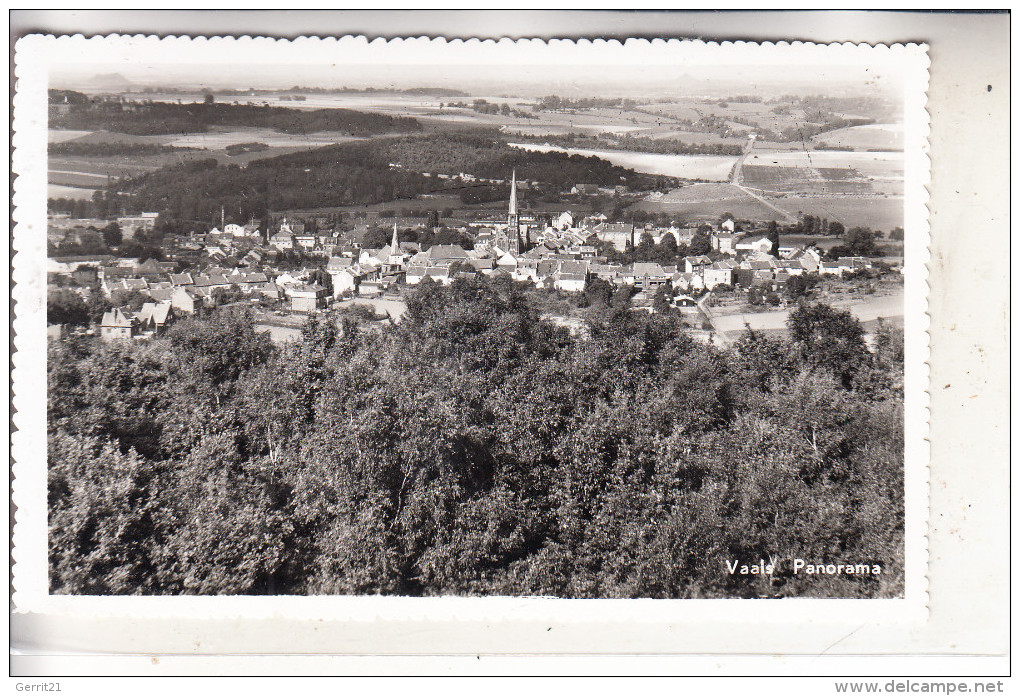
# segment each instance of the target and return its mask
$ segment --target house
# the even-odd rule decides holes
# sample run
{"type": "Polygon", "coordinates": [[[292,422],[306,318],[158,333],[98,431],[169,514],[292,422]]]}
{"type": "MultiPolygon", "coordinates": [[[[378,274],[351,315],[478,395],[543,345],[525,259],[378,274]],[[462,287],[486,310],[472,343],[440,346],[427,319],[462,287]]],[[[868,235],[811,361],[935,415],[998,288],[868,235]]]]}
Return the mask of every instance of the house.
{"type": "Polygon", "coordinates": [[[634,236],[634,225],[631,223],[616,223],[600,222],[591,229],[600,241],[605,242],[612,243],[615,248],[620,251],[625,251],[629,245],[633,244],[634,236]]]}
{"type": "Polygon", "coordinates": [[[689,256],[684,258],[684,272],[701,274],[704,268],[708,268],[712,263],[711,259],[703,255],[698,256],[689,256]]]}
{"type": "Polygon", "coordinates": [[[597,184],[585,183],[578,183],[573,186],[571,190],[571,194],[592,195],[599,193],[599,188],[597,184]]]}
{"type": "Polygon", "coordinates": [[[294,236],[288,232],[285,232],[281,230],[270,237],[269,241],[269,245],[279,250],[292,250],[295,246],[294,236]]]}
{"type": "Polygon", "coordinates": [[[317,243],[317,237],[315,234],[307,233],[305,234],[297,234],[293,235],[293,242],[295,246],[307,250],[311,250],[315,248],[317,243]]]}
{"type": "Polygon", "coordinates": [[[368,280],[371,273],[348,257],[332,257],[327,264],[326,271],[331,276],[333,289],[333,296],[338,297],[342,295],[357,292],[361,280],[368,280]]]}
{"type": "Polygon", "coordinates": [[[115,292],[130,292],[135,291],[144,293],[148,291],[148,284],[145,279],[137,278],[127,278],[119,280],[107,280],[102,283],[102,290],[108,297],[115,292]]]}
{"type": "Polygon", "coordinates": [[[713,249],[721,253],[729,255],[733,255],[737,252],[734,246],[734,241],[737,235],[731,234],[716,234],[711,237],[713,249]]]}
{"type": "Polygon", "coordinates": [[[104,313],[100,329],[100,334],[103,340],[119,340],[132,338],[137,333],[137,324],[134,317],[131,313],[121,309],[117,308],[104,313]]]}
{"type": "Polygon", "coordinates": [[[224,274],[212,272],[214,269],[210,268],[206,274],[193,276],[194,283],[192,287],[196,288],[223,289],[228,289],[233,285],[224,274]]]}
{"type": "Polygon", "coordinates": [[[152,212],[144,212],[137,216],[117,217],[117,223],[121,230],[123,238],[128,239],[133,238],[137,232],[142,230],[147,231],[154,229],[158,217],[158,213],[152,212]]]}
{"type": "Polygon", "coordinates": [[[170,299],[171,305],[174,309],[181,313],[191,315],[195,313],[196,309],[196,305],[201,307],[201,303],[193,292],[183,287],[178,287],[173,292],[170,299]]]}
{"type": "Polygon", "coordinates": [[[190,273],[182,273],[180,274],[170,274],[170,282],[172,286],[176,287],[189,286],[194,285],[194,279],[190,273]]]}
{"type": "Polygon", "coordinates": [[[162,334],[168,324],[173,319],[172,306],[171,302],[149,303],[144,303],[136,318],[139,324],[138,329],[143,332],[150,332],[157,336],[162,334]]]}
{"type": "Polygon", "coordinates": [[[119,266],[100,266],[97,272],[97,276],[100,281],[104,282],[109,279],[114,281],[132,277],[136,275],[133,268],[117,265],[119,266]]]}
{"type": "Polygon", "coordinates": [[[672,275],[670,279],[674,290],[681,290],[685,292],[694,292],[702,290],[705,286],[705,282],[702,276],[694,273],[679,272],[672,275]]]}
{"type": "Polygon", "coordinates": [[[844,269],[838,261],[823,261],[819,267],[818,272],[823,275],[836,275],[841,277],[843,275],[844,269]]]}
{"type": "Polygon", "coordinates": [[[734,269],[736,265],[731,262],[718,262],[702,269],[702,276],[704,283],[704,287],[710,290],[719,285],[733,285],[734,281],[734,269]]]}
{"type": "Polygon", "coordinates": [[[468,259],[464,262],[477,272],[487,276],[492,275],[495,271],[497,267],[495,258],[480,258],[478,259],[468,259]]]}
{"type": "Polygon", "coordinates": [[[154,288],[150,286],[148,293],[153,300],[157,302],[171,302],[173,295],[177,290],[173,288],[166,288],[162,287],[154,288]]]}
{"type": "Polygon", "coordinates": [[[669,283],[671,279],[670,275],[666,273],[665,269],[658,263],[633,263],[629,269],[624,271],[624,279],[627,284],[634,285],[642,290],[647,290],[650,288],[656,288],[669,283]]]}
{"type": "Polygon", "coordinates": [[[249,294],[256,289],[267,283],[269,280],[265,273],[255,271],[243,272],[235,270],[233,273],[226,277],[227,281],[236,286],[245,294],[249,294]]]}
{"type": "Polygon", "coordinates": [[[424,277],[422,279],[426,278],[443,285],[449,285],[454,281],[454,276],[451,272],[451,266],[443,266],[441,267],[429,267],[425,269],[424,277]]]}
{"type": "Polygon", "coordinates": [[[71,256],[47,257],[47,273],[71,273],[83,266],[89,266],[97,269],[103,266],[112,266],[116,258],[109,255],[69,255],[71,256]]]}
{"type": "Polygon", "coordinates": [[[149,259],[137,266],[136,273],[139,275],[148,279],[164,279],[174,268],[175,264],[171,262],[160,262],[153,259],[149,259]]]}
{"type": "Polygon", "coordinates": [[[586,287],[588,277],[587,273],[579,273],[559,272],[553,276],[553,287],[559,290],[574,292],[583,292],[586,287]]]}
{"type": "Polygon", "coordinates": [[[559,261],[558,267],[553,275],[553,287],[559,290],[575,292],[583,292],[586,286],[589,275],[589,263],[586,261],[559,261]]]}
{"type": "Polygon", "coordinates": [[[505,269],[511,271],[511,272],[517,268],[518,264],[518,260],[514,255],[507,252],[500,255],[496,261],[497,268],[505,269]]]}
{"type": "Polygon", "coordinates": [[[291,307],[292,311],[301,312],[313,312],[319,309],[326,307],[328,295],[326,288],[317,284],[309,284],[305,285],[297,285],[286,289],[286,294],[291,300],[291,307]]]}
{"type": "Polygon", "coordinates": [[[756,236],[742,239],[736,243],[735,248],[737,252],[756,252],[769,253],[772,247],[772,243],[767,236],[756,236]]]}

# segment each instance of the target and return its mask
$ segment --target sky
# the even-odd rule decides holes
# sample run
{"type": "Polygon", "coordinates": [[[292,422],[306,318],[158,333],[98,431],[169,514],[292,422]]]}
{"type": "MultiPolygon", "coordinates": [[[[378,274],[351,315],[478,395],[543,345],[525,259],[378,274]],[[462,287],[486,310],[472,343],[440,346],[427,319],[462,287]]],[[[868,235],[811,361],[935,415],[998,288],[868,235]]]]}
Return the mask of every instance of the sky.
{"type": "Polygon", "coordinates": [[[121,37],[117,39],[82,39],[78,46],[60,45],[51,58],[50,83],[54,88],[87,88],[96,75],[120,75],[141,87],[157,85],[216,89],[281,88],[292,86],[405,88],[422,86],[456,88],[472,94],[504,94],[528,97],[554,93],[608,96],[646,96],[732,92],[744,86],[747,91],[823,93],[894,88],[899,77],[895,55],[866,46],[777,45],[644,42],[483,42],[326,40],[285,42],[257,39],[200,41],[121,37]]]}

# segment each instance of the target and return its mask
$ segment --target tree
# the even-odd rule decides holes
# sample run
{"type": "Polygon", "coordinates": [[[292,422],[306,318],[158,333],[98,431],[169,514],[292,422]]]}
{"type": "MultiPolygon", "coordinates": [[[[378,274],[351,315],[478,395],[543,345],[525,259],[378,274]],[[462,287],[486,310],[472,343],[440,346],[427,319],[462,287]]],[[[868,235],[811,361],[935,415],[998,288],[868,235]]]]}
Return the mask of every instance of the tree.
{"type": "Polygon", "coordinates": [[[89,310],[85,302],[77,292],[69,289],[60,289],[47,292],[47,324],[67,324],[81,326],[87,326],[89,322],[89,310]]]}
{"type": "Polygon", "coordinates": [[[105,313],[113,309],[113,305],[101,291],[94,291],[89,296],[86,304],[89,322],[96,324],[101,322],[105,313]]]}
{"type": "Polygon", "coordinates": [[[706,255],[712,250],[711,238],[706,234],[699,231],[699,232],[694,235],[689,246],[689,253],[692,255],[706,255]]]}
{"type": "Polygon", "coordinates": [[[205,92],[203,103],[206,105],[211,105],[215,103],[215,98],[214,94],[210,92],[205,92]]]}
{"type": "Polygon", "coordinates": [[[663,285],[657,290],[653,298],[653,309],[660,314],[669,312],[671,308],[670,302],[672,298],[671,288],[667,285],[663,285]]]}
{"type": "Polygon", "coordinates": [[[160,537],[156,532],[158,512],[153,493],[157,489],[156,468],[132,451],[124,453],[115,446],[92,437],[73,436],[60,431],[50,436],[48,444],[48,471],[50,591],[57,594],[132,594],[157,592],[161,589],[153,566],[160,537]]]}
{"type": "Polygon", "coordinates": [[[790,315],[787,322],[793,343],[799,350],[804,361],[813,366],[829,371],[847,387],[851,382],[855,371],[865,362],[868,353],[864,338],[864,330],[860,323],[849,311],[839,310],[823,303],[799,305],[790,315]]]}
{"type": "Polygon", "coordinates": [[[868,228],[864,227],[854,227],[849,230],[844,237],[844,245],[853,256],[870,256],[875,254],[877,250],[874,232],[868,228]]]}
{"type": "Polygon", "coordinates": [[[845,232],[845,227],[841,222],[837,221],[830,221],[828,228],[828,234],[832,236],[842,237],[845,232]]]}
{"type": "Polygon", "coordinates": [[[152,301],[152,298],[143,292],[136,290],[114,290],[111,294],[110,299],[113,306],[118,307],[126,307],[129,311],[136,312],[140,310],[145,303],[152,301]]]}
{"type": "Polygon", "coordinates": [[[124,239],[119,224],[115,220],[102,229],[102,235],[104,243],[109,247],[115,247],[120,245],[124,239]]]}
{"type": "Polygon", "coordinates": [[[777,223],[774,219],[769,222],[767,230],[767,237],[771,243],[770,254],[777,258],[781,255],[779,251],[780,245],[779,232],[777,223]]]}
{"type": "Polygon", "coordinates": [[[585,285],[584,294],[592,306],[599,307],[609,307],[613,296],[613,285],[609,282],[600,278],[593,278],[585,285]]]}
{"type": "Polygon", "coordinates": [[[889,239],[896,241],[904,241],[904,231],[903,227],[896,226],[889,234],[889,239]]]}

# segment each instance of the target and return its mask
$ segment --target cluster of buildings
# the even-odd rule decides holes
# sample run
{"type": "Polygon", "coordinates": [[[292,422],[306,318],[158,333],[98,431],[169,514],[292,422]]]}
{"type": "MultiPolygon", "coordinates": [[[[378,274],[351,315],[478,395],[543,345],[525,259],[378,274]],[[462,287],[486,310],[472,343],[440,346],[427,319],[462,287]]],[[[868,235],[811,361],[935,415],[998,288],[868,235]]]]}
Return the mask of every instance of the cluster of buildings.
{"type": "MultiPolygon", "coordinates": [[[[51,277],[68,276],[86,297],[90,287],[103,294],[117,307],[104,315],[100,333],[109,339],[158,334],[175,318],[230,302],[245,301],[285,308],[295,312],[315,312],[337,298],[378,296],[404,285],[413,286],[427,280],[446,285],[459,278],[502,275],[543,288],[581,293],[596,279],[651,295],[668,286],[675,301],[692,301],[690,296],[718,288],[755,287],[781,291],[790,278],[807,273],[837,276],[871,266],[870,259],[854,258],[826,261],[814,247],[780,248],[778,257],[771,254],[772,242],[765,236],[739,236],[731,219],[710,230],[691,228],[639,228],[630,223],[611,222],[599,213],[576,220],[569,211],[552,217],[522,214],[518,207],[516,173],[513,174],[507,218],[472,220],[461,229],[474,241],[470,249],[446,243],[422,248],[415,242],[401,241],[399,229],[438,225],[436,218],[394,218],[391,242],[380,248],[363,248],[360,241],[364,229],[342,230],[316,223],[313,229],[284,218],[276,231],[266,238],[254,222],[247,225],[224,224],[204,234],[174,240],[163,248],[166,261],[115,258],[109,255],[50,257],[47,264],[51,277]],[[622,251],[638,245],[639,235],[647,233],[658,244],[671,235],[678,246],[690,245],[696,234],[708,234],[711,252],[683,257],[674,266],[648,262],[624,264],[612,262],[609,247],[622,251]],[[278,264],[290,249],[329,259],[326,263],[293,270],[278,264]],[[145,298],[140,311],[133,312],[121,301],[132,294],[137,308],[139,293],[145,298]]],[[[154,213],[123,220],[139,229],[156,222],[154,213]]]]}

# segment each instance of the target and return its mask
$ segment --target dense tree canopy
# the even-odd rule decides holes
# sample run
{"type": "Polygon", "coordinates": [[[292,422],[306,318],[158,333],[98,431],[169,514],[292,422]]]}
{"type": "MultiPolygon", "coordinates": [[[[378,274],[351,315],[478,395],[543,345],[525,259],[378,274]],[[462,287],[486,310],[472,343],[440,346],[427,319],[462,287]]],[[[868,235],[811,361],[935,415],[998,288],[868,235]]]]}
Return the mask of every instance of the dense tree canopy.
{"type": "Polygon", "coordinates": [[[50,587],[56,593],[254,594],[265,593],[501,594],[579,597],[894,596],[902,592],[902,350],[895,331],[884,326],[875,354],[862,349],[860,325],[826,307],[805,307],[792,321],[790,341],[748,332],[732,350],[713,349],[694,340],[679,317],[630,311],[609,288],[593,283],[586,331],[574,335],[543,320],[511,282],[457,281],[446,289],[427,280],[409,294],[403,320],[382,329],[352,314],[311,319],[300,340],[277,348],[236,310],[180,324],[163,340],[115,345],[79,338],[52,344],[49,361],[50,587]],[[879,562],[881,575],[814,578],[782,571],[771,577],[731,575],[724,561],[773,557],[879,562]]]}

